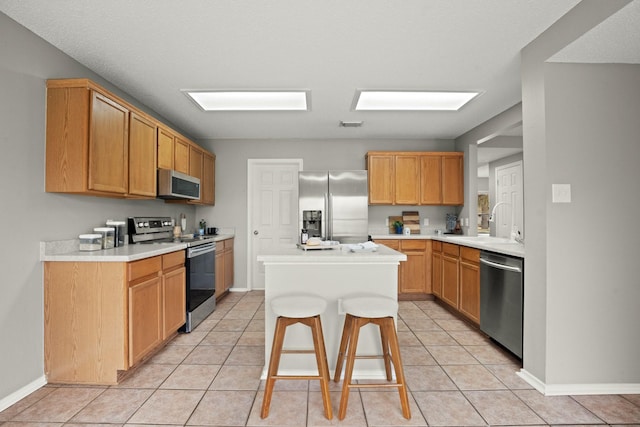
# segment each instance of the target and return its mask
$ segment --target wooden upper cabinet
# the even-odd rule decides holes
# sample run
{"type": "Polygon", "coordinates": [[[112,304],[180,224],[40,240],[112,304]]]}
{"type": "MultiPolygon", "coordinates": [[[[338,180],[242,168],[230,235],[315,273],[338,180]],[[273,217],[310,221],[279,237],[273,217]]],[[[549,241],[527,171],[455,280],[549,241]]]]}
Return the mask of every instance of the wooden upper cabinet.
{"type": "Polygon", "coordinates": [[[175,137],[172,132],[162,127],[158,127],[157,144],[157,167],[164,169],[174,169],[174,141],[175,137]]]}
{"type": "Polygon", "coordinates": [[[367,152],[367,164],[369,183],[369,204],[390,205],[460,205],[464,204],[463,159],[463,153],[457,152],[390,152],[367,152]]]}
{"type": "Polygon", "coordinates": [[[441,204],[443,199],[442,196],[442,157],[439,155],[434,155],[424,154],[420,156],[420,204],[429,205],[441,204]]]}
{"type": "Polygon", "coordinates": [[[203,164],[202,166],[203,158],[203,150],[193,145],[189,145],[189,169],[188,174],[201,180],[202,182],[202,174],[203,164]]]}
{"type": "Polygon", "coordinates": [[[89,142],[89,190],[92,190],[125,194],[128,189],[127,183],[128,179],[128,109],[120,105],[116,102],[97,92],[92,90],[91,119],[89,142]]]}
{"type": "Polygon", "coordinates": [[[443,198],[442,203],[446,205],[460,205],[464,204],[464,186],[463,157],[461,153],[457,154],[445,155],[442,158],[442,188],[443,198]]]}
{"type": "Polygon", "coordinates": [[[389,205],[394,203],[394,178],[395,170],[394,165],[395,163],[393,154],[368,154],[367,159],[369,198],[369,204],[374,205],[374,204],[389,205]]]}
{"type": "Polygon", "coordinates": [[[215,205],[215,156],[205,151],[203,154],[201,186],[201,200],[202,204],[215,205]]]}
{"type": "Polygon", "coordinates": [[[190,144],[186,141],[180,138],[181,137],[176,137],[174,141],[174,164],[173,169],[177,171],[185,174],[189,174],[190,163],[189,158],[189,154],[190,144]]]}
{"type": "Polygon", "coordinates": [[[420,155],[398,155],[394,157],[395,164],[394,182],[395,191],[394,204],[411,205],[416,205],[419,203],[420,183],[420,155]]]}
{"type": "Polygon", "coordinates": [[[157,193],[157,177],[156,168],[157,146],[156,140],[157,136],[156,125],[155,123],[133,112],[130,115],[129,148],[129,189],[128,194],[135,196],[143,196],[155,198],[157,193]]]}
{"type": "Polygon", "coordinates": [[[47,81],[46,160],[46,191],[123,197],[128,189],[128,138],[129,110],[124,104],[101,93],[85,79],[67,81],[53,80],[47,81]]]}

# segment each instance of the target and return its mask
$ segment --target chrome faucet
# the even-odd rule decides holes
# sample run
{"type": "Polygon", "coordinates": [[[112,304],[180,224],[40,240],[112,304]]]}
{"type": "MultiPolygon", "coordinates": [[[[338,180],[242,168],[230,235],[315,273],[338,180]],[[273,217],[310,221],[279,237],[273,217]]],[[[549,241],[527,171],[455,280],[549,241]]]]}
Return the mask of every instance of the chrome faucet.
{"type": "Polygon", "coordinates": [[[489,218],[489,222],[495,222],[495,215],[497,207],[501,205],[507,205],[511,206],[512,205],[508,202],[506,202],[502,201],[495,204],[492,210],[491,214],[489,218]]]}

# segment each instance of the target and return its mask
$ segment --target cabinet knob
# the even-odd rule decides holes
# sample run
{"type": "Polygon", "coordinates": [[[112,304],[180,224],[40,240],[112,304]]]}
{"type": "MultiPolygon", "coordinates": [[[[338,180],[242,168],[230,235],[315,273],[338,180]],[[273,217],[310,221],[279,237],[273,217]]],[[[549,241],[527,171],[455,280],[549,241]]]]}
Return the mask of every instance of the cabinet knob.
{"type": "Polygon", "coordinates": [[[259,234],[258,230],[254,230],[253,233],[254,235],[258,235],[259,234]]]}

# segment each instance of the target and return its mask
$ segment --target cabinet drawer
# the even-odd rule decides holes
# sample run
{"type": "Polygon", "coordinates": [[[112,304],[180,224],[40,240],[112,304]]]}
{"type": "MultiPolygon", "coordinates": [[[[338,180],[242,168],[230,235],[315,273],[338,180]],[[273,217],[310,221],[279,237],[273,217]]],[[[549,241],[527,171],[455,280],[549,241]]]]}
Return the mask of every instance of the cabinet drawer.
{"type": "Polygon", "coordinates": [[[128,263],[128,281],[130,282],[139,278],[147,276],[152,274],[156,274],[162,270],[162,256],[158,256],[128,263]]]}
{"type": "Polygon", "coordinates": [[[432,241],[432,248],[433,252],[442,252],[442,242],[440,241],[434,241],[436,240],[432,241]]]}
{"type": "Polygon", "coordinates": [[[404,240],[400,241],[401,250],[426,250],[427,245],[427,241],[425,240],[404,240]]]}
{"type": "Polygon", "coordinates": [[[233,249],[234,245],[234,239],[227,239],[218,243],[223,243],[223,249],[227,250],[229,249],[233,249]]]}
{"type": "Polygon", "coordinates": [[[461,258],[474,263],[478,264],[479,262],[480,250],[463,246],[461,247],[460,248],[460,256],[461,258]]]}
{"type": "Polygon", "coordinates": [[[185,261],[185,253],[184,249],[179,251],[173,252],[168,254],[162,255],[162,269],[167,270],[173,267],[179,266],[183,266],[185,261]]]}
{"type": "Polygon", "coordinates": [[[376,243],[384,245],[390,248],[395,250],[399,250],[400,246],[400,244],[399,240],[391,239],[392,240],[385,239],[383,240],[378,240],[376,243]]]}
{"type": "Polygon", "coordinates": [[[454,244],[447,243],[443,243],[442,245],[443,251],[443,253],[457,257],[459,256],[459,246],[454,244]]]}

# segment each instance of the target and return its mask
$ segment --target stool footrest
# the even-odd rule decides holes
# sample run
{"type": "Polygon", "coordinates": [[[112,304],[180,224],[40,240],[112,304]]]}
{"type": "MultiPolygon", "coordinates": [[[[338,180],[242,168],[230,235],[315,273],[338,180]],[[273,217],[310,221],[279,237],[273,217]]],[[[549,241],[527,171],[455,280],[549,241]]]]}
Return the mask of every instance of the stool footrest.
{"type": "Polygon", "coordinates": [[[315,350],[286,350],[284,349],[279,353],[284,354],[315,354],[315,350]]]}
{"type": "Polygon", "coordinates": [[[398,388],[403,387],[403,384],[394,383],[374,384],[355,384],[351,383],[346,385],[349,388],[388,388],[390,387],[394,388],[398,388]]]}
{"type": "Polygon", "coordinates": [[[271,376],[270,378],[278,380],[302,380],[306,379],[313,380],[321,380],[324,378],[321,376],[317,375],[317,376],[295,375],[277,375],[275,376],[271,376]]]}

